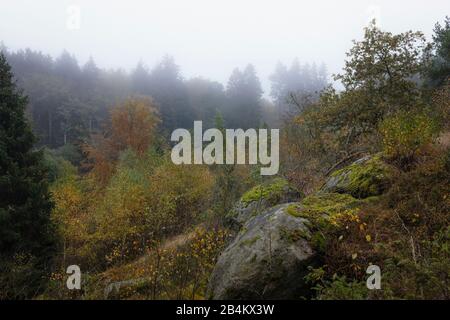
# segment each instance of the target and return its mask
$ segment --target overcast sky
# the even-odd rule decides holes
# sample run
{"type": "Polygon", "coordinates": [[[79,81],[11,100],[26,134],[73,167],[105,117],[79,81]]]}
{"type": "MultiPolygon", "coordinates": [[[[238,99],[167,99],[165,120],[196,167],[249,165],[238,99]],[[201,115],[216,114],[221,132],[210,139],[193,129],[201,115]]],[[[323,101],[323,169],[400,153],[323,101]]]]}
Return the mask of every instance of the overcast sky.
{"type": "Polygon", "coordinates": [[[0,41],[13,50],[28,47],[56,56],[64,49],[75,54],[83,64],[91,54],[99,66],[105,68],[122,67],[130,71],[141,58],[150,68],[166,53],[174,56],[185,78],[200,76],[225,83],[233,68],[243,67],[248,63],[254,63],[267,95],[270,88],[268,78],[278,61],[290,64],[296,56],[303,62],[326,63],[331,73],[338,72],[342,67],[346,52],[351,45],[351,39],[361,39],[363,28],[372,17],[377,17],[383,29],[398,33],[408,30],[421,30],[430,38],[434,24],[450,14],[450,0],[392,0],[388,1],[344,0],[340,1],[324,0],[303,1],[297,0],[117,0],[0,0],[0,41]],[[78,9],[80,13],[79,25],[77,17],[78,9]]]}

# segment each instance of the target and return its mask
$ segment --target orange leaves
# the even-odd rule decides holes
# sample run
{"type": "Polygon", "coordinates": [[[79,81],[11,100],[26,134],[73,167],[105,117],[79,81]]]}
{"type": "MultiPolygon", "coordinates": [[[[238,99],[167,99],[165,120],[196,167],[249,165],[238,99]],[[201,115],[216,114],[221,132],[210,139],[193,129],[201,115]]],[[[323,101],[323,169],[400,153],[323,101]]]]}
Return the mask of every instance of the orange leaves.
{"type": "Polygon", "coordinates": [[[93,136],[91,144],[84,146],[84,151],[87,155],[88,161],[87,166],[98,181],[103,185],[107,183],[114,171],[115,163],[121,152],[130,149],[139,155],[143,155],[154,140],[157,126],[160,121],[156,108],[152,100],[148,98],[131,98],[116,107],[111,111],[111,127],[104,134],[93,136]]]}
{"type": "Polygon", "coordinates": [[[123,103],[112,110],[111,115],[111,131],[110,142],[116,152],[122,151],[129,148],[139,154],[145,153],[150,145],[154,136],[154,132],[160,120],[159,119],[153,101],[148,98],[130,98],[123,103]]]}

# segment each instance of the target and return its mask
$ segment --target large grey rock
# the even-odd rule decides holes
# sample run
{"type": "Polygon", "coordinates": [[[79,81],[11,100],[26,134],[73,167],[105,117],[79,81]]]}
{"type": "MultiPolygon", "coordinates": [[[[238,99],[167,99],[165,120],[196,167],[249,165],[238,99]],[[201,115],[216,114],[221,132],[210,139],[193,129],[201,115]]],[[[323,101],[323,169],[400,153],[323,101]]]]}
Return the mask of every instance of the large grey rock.
{"type": "Polygon", "coordinates": [[[267,200],[262,199],[247,203],[242,201],[238,201],[234,206],[230,213],[227,215],[226,220],[228,227],[235,231],[239,231],[246,222],[253,217],[260,213],[264,210],[271,207],[267,200]]]}
{"type": "Polygon", "coordinates": [[[248,220],[267,209],[279,204],[299,201],[303,196],[303,194],[294,188],[285,180],[280,178],[268,183],[257,186],[248,191],[242,197],[235,205],[226,218],[227,223],[230,228],[238,232],[248,220]]]}
{"type": "Polygon", "coordinates": [[[309,294],[309,289],[304,278],[308,271],[308,266],[314,264],[315,254],[307,239],[311,236],[306,224],[308,220],[293,216],[288,213],[289,204],[283,204],[272,208],[250,219],[243,227],[235,239],[224,251],[219,258],[209,282],[207,296],[212,299],[296,299],[309,294]]]}

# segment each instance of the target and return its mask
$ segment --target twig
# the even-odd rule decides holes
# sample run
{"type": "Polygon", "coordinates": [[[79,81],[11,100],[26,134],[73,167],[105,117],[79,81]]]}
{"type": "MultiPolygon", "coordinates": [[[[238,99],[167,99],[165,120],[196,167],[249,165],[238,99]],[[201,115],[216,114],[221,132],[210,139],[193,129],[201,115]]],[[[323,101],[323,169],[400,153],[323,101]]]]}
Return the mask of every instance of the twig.
{"type": "Polygon", "coordinates": [[[365,151],[361,151],[352,154],[340,161],[331,167],[325,174],[325,176],[327,176],[338,167],[344,163],[350,160],[355,157],[366,153],[365,151]]]}
{"type": "Polygon", "coordinates": [[[410,231],[405,224],[403,220],[400,216],[396,210],[393,210],[400,221],[402,225],[402,226],[406,231],[410,237],[410,242],[412,253],[412,257],[415,265],[417,265],[417,262],[415,248],[415,244],[414,239],[410,231]]]}

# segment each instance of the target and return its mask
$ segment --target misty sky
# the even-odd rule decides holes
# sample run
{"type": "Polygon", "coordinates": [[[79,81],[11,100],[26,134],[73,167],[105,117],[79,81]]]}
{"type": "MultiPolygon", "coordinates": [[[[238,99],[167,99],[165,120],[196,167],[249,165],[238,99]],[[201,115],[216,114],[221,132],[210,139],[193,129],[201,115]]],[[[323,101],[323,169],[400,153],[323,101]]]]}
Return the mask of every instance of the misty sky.
{"type": "Polygon", "coordinates": [[[248,62],[255,65],[267,95],[270,87],[268,79],[278,61],[289,64],[297,56],[301,62],[325,62],[332,74],[341,70],[346,51],[351,47],[351,40],[361,38],[363,28],[372,17],[377,17],[383,29],[395,32],[402,32],[410,29],[423,31],[429,38],[436,21],[442,22],[445,16],[450,14],[450,0],[392,0],[388,1],[344,0],[340,1],[322,0],[307,1],[293,0],[154,0],[141,1],[135,0],[119,1],[115,0],[0,0],[0,41],[13,50],[28,47],[56,56],[64,49],[75,54],[83,64],[91,54],[101,68],[120,67],[131,70],[141,58],[150,68],[166,53],[174,56],[185,78],[200,76],[225,83],[233,68],[244,67],[248,62]],[[74,19],[73,5],[80,9],[80,24],[78,28],[74,19]]]}

